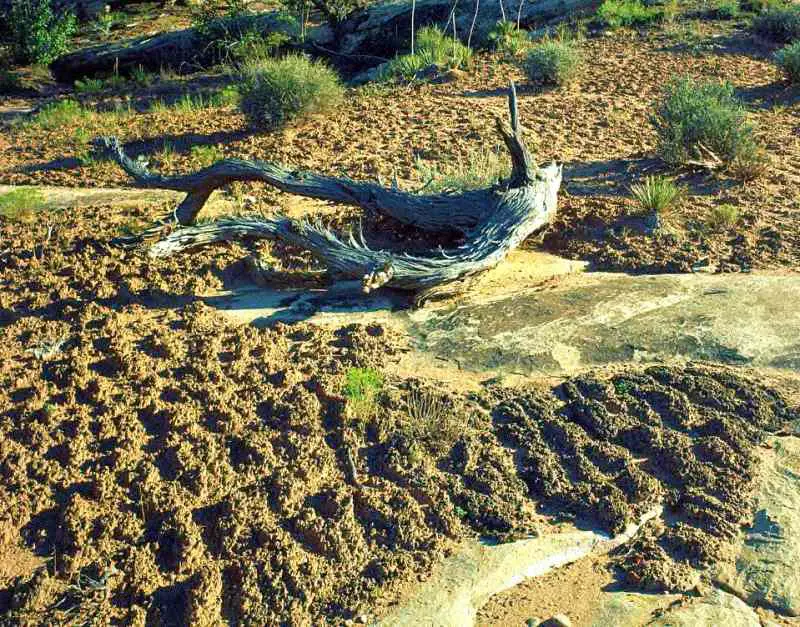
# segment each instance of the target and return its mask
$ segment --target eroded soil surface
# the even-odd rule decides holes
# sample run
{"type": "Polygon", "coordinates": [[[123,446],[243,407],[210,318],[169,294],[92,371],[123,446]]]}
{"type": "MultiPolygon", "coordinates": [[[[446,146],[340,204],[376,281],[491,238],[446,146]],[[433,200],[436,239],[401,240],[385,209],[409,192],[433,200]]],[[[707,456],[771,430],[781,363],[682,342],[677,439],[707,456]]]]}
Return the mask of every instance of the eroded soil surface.
{"type": "Polygon", "coordinates": [[[393,601],[401,584],[421,577],[462,538],[483,534],[508,539],[544,531],[546,517],[577,517],[613,532],[657,500],[667,502],[675,523],[645,535],[637,557],[617,556],[627,584],[648,588],[682,589],[691,583],[688,568],[724,558],[725,545],[745,515],[760,434],[796,417],[777,393],[724,370],[659,368],[577,378],[551,390],[490,389],[472,396],[432,388],[419,381],[388,380],[375,411],[353,413],[342,396],[342,375],[349,366],[381,368],[404,347],[403,340],[378,327],[351,326],[336,330],[300,325],[260,329],[231,326],[196,296],[229,280],[246,251],[234,247],[166,261],[107,246],[124,217],[106,207],[58,215],[48,237],[43,224],[1,224],[5,249],[0,267],[0,414],[0,486],[3,544],[28,554],[29,572],[9,572],[0,584],[0,606],[11,624],[98,618],[120,623],[201,624],[216,619],[263,622],[336,620],[370,612],[393,601]]]}

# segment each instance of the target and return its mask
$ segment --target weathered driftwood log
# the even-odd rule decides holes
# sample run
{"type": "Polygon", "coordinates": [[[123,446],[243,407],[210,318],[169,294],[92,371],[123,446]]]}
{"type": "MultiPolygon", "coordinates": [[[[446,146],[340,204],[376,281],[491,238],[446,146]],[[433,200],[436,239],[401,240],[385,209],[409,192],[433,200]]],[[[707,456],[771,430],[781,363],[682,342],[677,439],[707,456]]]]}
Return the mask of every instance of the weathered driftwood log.
{"type": "Polygon", "coordinates": [[[518,117],[516,93],[512,82],[509,94],[510,125],[498,119],[497,127],[509,151],[512,164],[511,177],[487,189],[460,193],[422,195],[386,188],[370,183],[295,171],[264,162],[226,159],[194,174],[183,176],[162,176],[149,173],[144,165],[128,158],[115,138],[102,139],[103,146],[134,180],[138,186],[183,191],[188,195],[171,216],[147,231],[147,237],[161,237],[150,249],[151,256],[161,257],[216,242],[252,239],[278,239],[308,250],[325,264],[330,273],[350,278],[361,278],[365,293],[384,285],[410,291],[426,290],[466,278],[493,267],[534,231],[546,224],[555,214],[562,167],[553,164],[541,169],[535,165],[524,143],[518,117]],[[450,250],[436,250],[425,256],[370,249],[361,236],[338,237],[324,227],[281,217],[235,217],[204,224],[192,224],[212,191],[234,181],[260,181],[294,194],[354,205],[379,212],[427,231],[442,232],[457,228],[465,234],[464,244],[450,250]]]}
{"type": "MultiPolygon", "coordinates": [[[[303,43],[296,43],[293,47],[306,50],[316,56],[327,56],[333,64],[348,72],[357,73],[410,50],[412,0],[398,0],[386,3],[377,2],[352,14],[333,29],[326,25],[311,30],[303,43]]],[[[191,28],[157,35],[90,47],[60,57],[51,64],[53,75],[58,81],[69,82],[88,76],[118,71],[125,72],[140,66],[156,71],[168,66],[175,69],[192,68],[208,60],[209,42],[196,28],[191,28]]],[[[455,18],[457,33],[465,42],[475,17],[473,45],[504,16],[499,2],[480,2],[476,16],[474,1],[455,5],[453,0],[417,0],[414,11],[416,28],[431,24],[452,29],[452,14],[455,18]]],[[[582,11],[592,10],[600,4],[599,0],[508,0],[503,4],[506,18],[526,28],[550,19],[570,16],[582,11]]],[[[238,18],[251,21],[246,27],[263,33],[280,32],[291,34],[292,27],[282,12],[275,11],[238,18]]]]}

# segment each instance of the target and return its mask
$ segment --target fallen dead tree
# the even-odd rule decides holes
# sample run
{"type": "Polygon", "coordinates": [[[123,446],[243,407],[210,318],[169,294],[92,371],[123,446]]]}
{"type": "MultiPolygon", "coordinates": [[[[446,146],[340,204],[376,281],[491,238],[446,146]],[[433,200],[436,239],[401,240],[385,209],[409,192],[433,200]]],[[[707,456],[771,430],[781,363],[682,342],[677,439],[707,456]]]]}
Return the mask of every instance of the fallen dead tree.
{"type": "MultiPolygon", "coordinates": [[[[325,25],[311,30],[303,42],[294,42],[290,47],[328,58],[331,63],[347,73],[355,74],[409,51],[413,10],[415,28],[433,24],[451,32],[455,22],[456,34],[466,42],[470,31],[474,31],[473,44],[481,39],[504,16],[525,29],[549,20],[564,18],[594,9],[600,4],[599,0],[521,0],[503,5],[497,2],[470,2],[459,5],[453,0],[418,0],[412,5],[411,0],[398,0],[394,2],[378,2],[355,12],[332,27],[325,25]]],[[[195,69],[211,59],[208,37],[197,27],[85,48],[60,57],[51,64],[53,75],[58,81],[69,82],[89,76],[120,72],[125,73],[139,67],[155,71],[169,67],[179,70],[195,69]]],[[[235,18],[244,21],[238,28],[258,32],[264,35],[274,32],[292,35],[292,28],[284,12],[272,11],[235,18]]]]}
{"type": "Polygon", "coordinates": [[[150,256],[163,257],[218,242],[253,239],[277,239],[308,250],[323,263],[332,275],[361,279],[365,293],[383,286],[418,292],[422,292],[473,276],[496,265],[534,231],[546,224],[555,214],[562,174],[561,167],[555,164],[540,169],[535,164],[524,143],[518,116],[516,91],[512,82],[509,92],[510,124],[497,119],[497,128],[508,149],[512,164],[511,177],[488,188],[469,192],[420,195],[371,183],[292,170],[269,163],[234,159],[222,160],[196,173],[182,176],[163,176],[149,172],[145,165],[128,157],[115,138],[105,138],[100,142],[110,156],[131,176],[138,187],[167,189],[185,192],[187,196],[174,212],[146,232],[138,241],[156,241],[149,249],[150,256]],[[370,249],[359,234],[341,238],[322,226],[280,217],[236,217],[195,225],[196,218],[213,191],[234,181],[259,181],[293,194],[358,206],[366,210],[375,211],[426,231],[443,232],[458,230],[464,234],[464,244],[449,250],[436,250],[425,256],[370,249]]]}

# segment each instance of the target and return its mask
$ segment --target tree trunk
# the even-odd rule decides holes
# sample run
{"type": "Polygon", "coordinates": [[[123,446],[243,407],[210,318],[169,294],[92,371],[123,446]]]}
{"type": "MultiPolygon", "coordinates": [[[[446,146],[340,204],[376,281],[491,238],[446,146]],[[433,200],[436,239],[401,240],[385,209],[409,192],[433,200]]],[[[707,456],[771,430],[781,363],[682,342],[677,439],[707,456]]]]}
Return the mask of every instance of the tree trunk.
{"type": "Polygon", "coordinates": [[[128,158],[115,138],[104,138],[102,145],[140,187],[185,191],[188,195],[175,211],[140,237],[137,241],[160,238],[149,250],[152,256],[161,257],[216,242],[247,239],[278,239],[308,250],[325,264],[330,273],[349,278],[360,278],[365,292],[384,286],[413,291],[427,290],[472,276],[496,265],[534,231],[542,227],[554,216],[561,182],[561,167],[554,164],[542,169],[536,167],[524,143],[518,118],[516,93],[512,82],[509,94],[510,125],[497,120],[497,128],[509,151],[512,163],[511,178],[486,189],[461,193],[421,195],[384,188],[376,184],[291,170],[265,162],[226,159],[194,174],[167,177],[149,173],[144,166],[128,158]],[[293,194],[349,204],[384,214],[427,231],[444,232],[459,228],[466,236],[463,244],[449,251],[435,250],[424,256],[412,256],[406,253],[369,249],[360,233],[342,239],[320,225],[294,221],[284,217],[243,217],[229,218],[206,224],[194,225],[196,218],[212,191],[234,181],[260,181],[293,194]]]}

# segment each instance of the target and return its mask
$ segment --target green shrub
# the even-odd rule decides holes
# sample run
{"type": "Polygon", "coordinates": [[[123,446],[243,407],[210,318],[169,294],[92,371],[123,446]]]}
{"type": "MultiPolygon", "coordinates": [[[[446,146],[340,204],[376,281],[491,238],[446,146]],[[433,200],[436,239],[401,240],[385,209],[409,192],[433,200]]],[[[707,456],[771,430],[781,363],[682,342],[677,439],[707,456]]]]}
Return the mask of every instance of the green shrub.
{"type": "Polygon", "coordinates": [[[582,55],[579,49],[573,44],[569,42],[553,40],[546,40],[532,46],[526,60],[526,69],[528,77],[532,80],[543,82],[547,84],[560,85],[568,84],[575,79],[582,65],[582,55]]]}
{"type": "Polygon", "coordinates": [[[647,7],[639,0],[605,0],[598,10],[597,15],[601,22],[612,28],[627,27],[652,23],[661,20],[663,16],[663,10],[659,7],[647,7]]]}
{"type": "Polygon", "coordinates": [[[494,28],[488,33],[487,38],[489,44],[491,48],[506,55],[515,56],[519,55],[529,47],[531,43],[527,31],[521,29],[512,21],[498,21],[494,28]]]}
{"type": "Polygon", "coordinates": [[[337,106],[343,99],[344,89],[336,72],[320,61],[313,61],[304,56],[293,54],[280,59],[264,59],[245,68],[240,105],[241,110],[255,125],[270,128],[278,127],[296,118],[325,111],[337,106]]]}
{"type": "Polygon", "coordinates": [[[794,84],[800,84],[800,41],[798,41],[776,52],[774,56],[774,60],[784,73],[789,81],[794,84]]]}
{"type": "Polygon", "coordinates": [[[714,230],[731,229],[739,220],[739,211],[736,206],[729,204],[722,204],[711,209],[707,222],[709,226],[714,230]]]}
{"type": "Polygon", "coordinates": [[[437,28],[432,26],[427,26],[419,30],[416,39],[414,53],[400,56],[388,63],[384,72],[384,78],[395,78],[399,77],[406,80],[411,80],[422,70],[430,66],[435,66],[440,69],[463,68],[467,67],[472,57],[472,50],[456,39],[447,35],[437,28]]]}
{"type": "Polygon", "coordinates": [[[12,26],[10,42],[12,55],[16,62],[24,64],[35,63],[46,64],[67,51],[69,38],[73,35],[76,29],[76,19],[72,13],[55,14],[49,0],[13,0],[10,9],[9,22],[12,26]]]}
{"type": "Polygon", "coordinates": [[[631,185],[630,189],[633,197],[639,206],[642,214],[662,214],[672,207],[682,199],[684,191],[669,178],[661,176],[647,176],[643,183],[631,185]]]}
{"type": "Polygon", "coordinates": [[[727,83],[706,82],[700,83],[690,78],[682,78],[673,81],[667,88],[663,99],[652,121],[658,134],[660,155],[668,163],[677,165],[693,161],[707,161],[714,156],[727,164],[756,153],[758,148],[753,136],[752,126],[747,123],[744,108],[734,94],[733,87],[727,83]]]}
{"type": "Polygon", "coordinates": [[[415,161],[415,168],[420,179],[425,182],[424,186],[420,191],[427,193],[436,193],[448,191],[461,191],[488,187],[510,176],[511,172],[510,162],[501,151],[484,149],[467,153],[466,159],[458,158],[455,163],[449,161],[441,168],[436,164],[431,164],[418,158],[415,161]]]}
{"type": "Polygon", "coordinates": [[[755,17],[752,24],[752,29],[757,35],[778,43],[789,43],[800,39],[800,5],[789,5],[780,7],[772,7],[755,17]]]}

